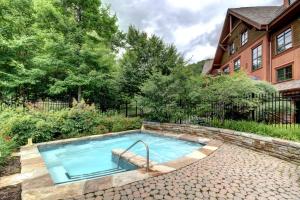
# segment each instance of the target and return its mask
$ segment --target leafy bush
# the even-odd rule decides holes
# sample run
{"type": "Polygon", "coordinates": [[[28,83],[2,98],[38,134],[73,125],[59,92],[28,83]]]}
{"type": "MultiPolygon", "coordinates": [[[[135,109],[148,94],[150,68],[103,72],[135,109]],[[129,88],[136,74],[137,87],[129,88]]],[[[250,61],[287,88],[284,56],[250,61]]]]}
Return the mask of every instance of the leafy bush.
{"type": "Polygon", "coordinates": [[[139,105],[142,105],[146,115],[147,119],[154,121],[165,122],[175,122],[179,119],[185,120],[191,115],[204,116],[208,113],[212,113],[222,121],[226,119],[228,115],[233,114],[246,118],[252,110],[259,106],[261,102],[258,101],[254,98],[244,98],[250,95],[264,95],[276,92],[275,88],[270,84],[265,82],[252,80],[243,72],[236,73],[232,76],[227,75],[213,76],[204,76],[196,75],[186,69],[173,70],[170,76],[166,76],[159,73],[154,73],[143,85],[142,92],[138,97],[139,105]],[[243,109],[239,109],[242,104],[243,109]],[[215,112],[217,107],[219,112],[215,112]]]}
{"type": "Polygon", "coordinates": [[[98,125],[97,123],[97,119],[102,116],[100,116],[100,115],[93,105],[88,105],[83,102],[78,103],[74,102],[72,108],[67,110],[67,111],[60,113],[58,111],[58,114],[63,114],[59,117],[63,119],[63,120],[61,124],[61,132],[64,138],[66,137],[70,137],[78,135],[80,135],[83,133],[87,134],[91,134],[92,131],[94,127],[98,125]]]}
{"type": "Polygon", "coordinates": [[[210,125],[216,127],[229,129],[244,132],[248,132],[261,135],[275,137],[290,140],[296,141],[300,141],[300,127],[296,127],[287,125],[287,127],[284,126],[286,125],[282,125],[282,127],[260,123],[248,121],[225,120],[223,125],[219,120],[210,122],[210,125]]]}
{"type": "Polygon", "coordinates": [[[127,130],[131,130],[140,128],[142,123],[141,119],[137,118],[126,118],[118,116],[114,116],[112,119],[113,122],[114,120],[114,123],[111,131],[114,132],[123,131],[124,129],[127,130]]]}
{"type": "Polygon", "coordinates": [[[4,164],[5,164],[7,159],[11,154],[13,149],[14,149],[15,145],[14,143],[10,141],[6,141],[5,139],[0,136],[0,170],[1,168],[4,164]]]}
{"type": "Polygon", "coordinates": [[[78,103],[74,101],[73,108],[65,109],[58,111],[48,112],[44,112],[34,108],[31,108],[27,110],[19,109],[7,109],[0,113],[0,134],[8,138],[20,146],[26,144],[28,138],[33,138],[34,143],[49,141],[55,139],[75,137],[97,134],[101,134],[114,131],[120,131],[140,128],[142,123],[141,118],[126,118],[115,113],[103,114],[96,110],[93,105],[88,105],[83,102],[78,103]]]}

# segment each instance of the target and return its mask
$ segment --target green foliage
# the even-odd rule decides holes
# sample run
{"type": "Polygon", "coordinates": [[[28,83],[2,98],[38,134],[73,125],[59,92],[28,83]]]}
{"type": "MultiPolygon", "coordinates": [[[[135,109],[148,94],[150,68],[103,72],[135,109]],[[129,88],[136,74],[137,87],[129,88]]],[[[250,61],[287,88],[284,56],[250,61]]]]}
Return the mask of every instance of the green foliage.
{"type": "Polygon", "coordinates": [[[117,90],[116,75],[118,70],[115,56],[118,52],[119,48],[124,45],[124,34],[119,31],[116,16],[111,14],[110,9],[105,6],[98,0],[81,1],[75,0],[18,0],[14,1],[8,0],[3,0],[0,4],[0,80],[0,97],[34,98],[66,96],[67,100],[75,97],[79,99],[84,98],[91,101],[97,100],[102,108],[111,106],[116,102],[117,90]]]}
{"type": "Polygon", "coordinates": [[[170,75],[175,68],[182,68],[185,64],[183,59],[174,46],[167,44],[160,38],[154,35],[149,35],[131,26],[126,35],[119,30],[116,16],[111,13],[110,8],[103,5],[100,0],[78,1],[80,0],[18,0],[14,1],[4,0],[0,4],[0,55],[0,98],[31,99],[48,98],[69,101],[75,97],[78,101],[82,98],[95,103],[104,111],[121,103],[131,101],[135,95],[140,94],[142,85],[156,72],[166,76],[170,75]],[[124,51],[120,60],[116,59],[120,49],[124,51]]]}
{"type": "Polygon", "coordinates": [[[169,86],[172,82],[173,81],[171,77],[170,76],[166,76],[159,73],[155,73],[144,85],[142,89],[143,95],[141,99],[139,100],[141,105],[145,108],[146,108],[148,113],[151,120],[155,120],[163,122],[166,122],[170,120],[170,116],[176,111],[176,106],[173,101],[174,97],[173,96],[173,92],[169,86]]]}
{"type": "Polygon", "coordinates": [[[13,141],[15,141],[18,145],[22,145],[26,144],[28,138],[32,137],[33,133],[35,133],[36,129],[36,127],[35,125],[39,123],[40,120],[37,118],[35,118],[31,115],[24,115],[23,117],[17,118],[12,119],[12,126],[7,136],[11,137],[13,141]]]}
{"type": "Polygon", "coordinates": [[[250,111],[259,107],[262,103],[255,99],[244,98],[252,94],[254,95],[263,94],[267,95],[275,90],[273,87],[266,83],[262,82],[257,82],[251,79],[243,73],[238,73],[233,76],[223,75],[215,77],[205,76],[196,74],[189,68],[175,68],[170,75],[163,75],[160,73],[153,74],[144,84],[142,88],[142,95],[139,96],[139,100],[148,114],[149,120],[155,120],[164,122],[177,121],[180,119],[184,120],[187,114],[197,116],[205,116],[205,114],[213,111],[212,104],[218,106],[220,112],[215,113],[219,119],[224,120],[227,114],[225,109],[227,105],[243,105],[243,109],[231,110],[231,112],[237,112],[238,115],[249,115],[250,111]]]}
{"type": "Polygon", "coordinates": [[[275,137],[290,140],[296,141],[300,141],[300,137],[299,133],[300,131],[300,127],[296,126],[296,127],[288,125],[284,125],[284,123],[281,127],[280,125],[276,126],[272,125],[248,121],[242,121],[226,120],[224,121],[226,122],[222,123],[220,121],[216,121],[210,122],[211,125],[215,127],[223,128],[244,132],[248,132],[257,134],[261,135],[275,137]]]}
{"type": "Polygon", "coordinates": [[[86,135],[101,134],[113,131],[120,131],[140,128],[142,123],[141,119],[137,118],[126,118],[117,114],[109,115],[99,113],[93,105],[88,105],[83,101],[78,104],[75,100],[72,108],[58,111],[48,112],[42,112],[37,109],[32,108],[28,110],[12,109],[7,109],[1,112],[0,117],[0,135],[5,136],[20,146],[26,144],[28,138],[32,138],[35,143],[48,141],[56,139],[64,138],[77,137],[86,135]]]}
{"type": "Polygon", "coordinates": [[[164,75],[169,75],[174,68],[178,67],[182,67],[184,63],[182,56],[179,54],[174,46],[165,44],[162,39],[154,35],[149,36],[146,32],[142,32],[131,26],[128,31],[127,36],[127,42],[126,51],[122,59],[120,64],[122,68],[120,76],[120,89],[125,97],[132,97],[138,94],[140,94],[142,85],[147,79],[151,77],[153,73],[158,72],[164,75]]]}
{"type": "Polygon", "coordinates": [[[226,113],[226,106],[231,105],[242,105],[243,107],[242,111],[238,110],[233,110],[230,112],[236,112],[240,114],[248,114],[252,110],[256,108],[261,103],[254,98],[246,98],[252,95],[256,96],[260,94],[266,94],[276,91],[273,86],[268,83],[264,82],[258,82],[249,78],[245,73],[241,72],[240,73],[236,73],[232,76],[228,75],[222,75],[215,77],[208,77],[206,86],[201,90],[201,94],[206,94],[202,96],[203,101],[209,102],[208,107],[211,107],[210,103],[212,102],[220,108],[220,112],[216,113],[218,118],[224,121],[226,113]]]}
{"type": "Polygon", "coordinates": [[[32,60],[39,48],[40,42],[35,36],[33,28],[34,20],[34,12],[32,0],[18,0],[14,1],[8,0],[4,0],[0,2],[0,54],[0,95],[10,95],[13,93],[17,96],[21,96],[25,94],[40,83],[40,79],[44,74],[42,70],[33,67],[33,63],[32,60]]]}
{"type": "Polygon", "coordinates": [[[256,82],[248,77],[245,73],[236,73],[232,76],[226,75],[222,75],[214,77],[208,77],[207,80],[207,84],[205,88],[204,87],[202,92],[206,94],[204,98],[212,102],[218,102],[222,104],[230,103],[235,100],[234,99],[233,97],[241,97],[246,96],[250,94],[259,94],[261,91],[259,87],[257,87],[256,82]]]}
{"type": "Polygon", "coordinates": [[[191,70],[194,74],[198,74],[198,75],[202,74],[202,71],[206,60],[202,60],[200,61],[196,62],[198,63],[193,63],[186,66],[187,69],[188,67],[190,71],[191,70]]]}
{"type": "Polygon", "coordinates": [[[1,172],[1,167],[5,164],[8,158],[11,154],[15,147],[15,144],[14,143],[10,141],[6,141],[5,139],[0,136],[0,170],[1,172]]]}
{"type": "Polygon", "coordinates": [[[115,116],[107,116],[99,120],[98,124],[103,124],[107,129],[110,132],[116,132],[126,130],[131,130],[138,129],[141,127],[142,121],[140,118],[124,118],[123,116],[117,115],[113,115],[115,116]]]}

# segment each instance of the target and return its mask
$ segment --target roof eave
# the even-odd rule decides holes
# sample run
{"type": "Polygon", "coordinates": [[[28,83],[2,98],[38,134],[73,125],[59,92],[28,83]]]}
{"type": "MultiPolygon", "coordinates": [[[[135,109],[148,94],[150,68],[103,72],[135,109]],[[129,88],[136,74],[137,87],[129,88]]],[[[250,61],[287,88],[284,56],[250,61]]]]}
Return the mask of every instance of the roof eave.
{"type": "Polygon", "coordinates": [[[216,51],[215,54],[213,61],[212,67],[209,71],[210,74],[214,68],[214,67],[216,64],[216,60],[218,53],[222,53],[219,51],[224,51],[219,47],[221,46],[219,46],[224,36],[225,28],[227,27],[226,24],[230,22],[228,22],[229,18],[228,20],[229,16],[229,10],[228,8],[226,15],[223,25],[220,37],[218,42],[218,46],[216,51]]]}
{"type": "MultiPolygon", "coordinates": [[[[211,68],[210,73],[214,68],[214,66],[219,66],[220,64],[221,63],[217,63],[217,59],[219,54],[222,54],[223,50],[220,47],[221,42],[224,37],[225,32],[225,28],[226,28],[229,22],[229,15],[232,15],[238,18],[247,23],[260,30],[268,28],[267,27],[267,25],[261,24],[260,24],[242,16],[237,13],[236,13],[230,9],[228,9],[223,26],[221,34],[219,40],[217,49],[215,55],[213,63],[213,67],[211,68]]],[[[227,35],[226,33],[225,37],[227,35]]]]}
{"type": "Polygon", "coordinates": [[[229,9],[229,13],[245,22],[251,25],[260,30],[262,29],[264,25],[267,25],[265,24],[260,24],[254,21],[250,20],[250,19],[243,16],[235,12],[234,11],[229,9]]]}
{"type": "Polygon", "coordinates": [[[277,25],[277,24],[291,13],[295,11],[297,12],[297,8],[300,8],[300,1],[298,1],[294,3],[285,9],[284,12],[283,12],[278,16],[274,19],[268,24],[268,28],[270,29],[277,25]]]}

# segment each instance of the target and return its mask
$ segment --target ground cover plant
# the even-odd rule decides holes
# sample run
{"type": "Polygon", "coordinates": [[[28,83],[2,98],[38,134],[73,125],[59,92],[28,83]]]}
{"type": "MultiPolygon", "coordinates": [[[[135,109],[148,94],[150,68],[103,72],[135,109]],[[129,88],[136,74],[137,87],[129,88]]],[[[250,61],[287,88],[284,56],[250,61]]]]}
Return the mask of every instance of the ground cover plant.
{"type": "Polygon", "coordinates": [[[243,132],[247,132],[256,134],[266,136],[274,137],[284,139],[296,141],[300,142],[300,128],[299,126],[280,124],[282,125],[267,124],[250,121],[225,120],[224,123],[220,123],[222,122],[218,120],[212,120],[211,122],[210,120],[210,125],[215,127],[229,129],[243,132]]]}

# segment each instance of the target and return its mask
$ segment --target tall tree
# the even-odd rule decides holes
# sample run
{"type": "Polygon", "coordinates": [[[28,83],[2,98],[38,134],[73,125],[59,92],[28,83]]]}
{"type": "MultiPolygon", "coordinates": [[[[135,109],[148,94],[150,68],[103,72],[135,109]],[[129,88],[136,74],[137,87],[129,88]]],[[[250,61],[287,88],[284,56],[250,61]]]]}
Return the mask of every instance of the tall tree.
{"type": "Polygon", "coordinates": [[[44,75],[43,71],[35,68],[32,60],[41,42],[35,38],[33,24],[35,19],[34,16],[34,8],[32,0],[17,0],[13,1],[9,0],[2,0],[0,3],[0,68],[0,95],[5,96],[10,96],[23,97],[28,96],[30,92],[35,86],[39,84],[40,77],[44,75]]]}
{"type": "MultiPolygon", "coordinates": [[[[91,89],[99,90],[99,95],[101,88],[97,88],[94,80],[102,82],[101,87],[111,77],[115,67],[115,58],[114,51],[121,45],[122,35],[118,29],[116,17],[110,14],[109,9],[103,6],[99,0],[67,0],[53,1],[48,1],[48,5],[41,1],[37,1],[38,17],[37,25],[41,30],[40,37],[45,38],[45,45],[42,52],[35,59],[38,65],[45,68],[50,78],[50,93],[54,95],[68,94],[71,97],[76,96],[79,101],[83,95],[92,94],[91,89]]],[[[83,96],[86,98],[90,98],[90,96],[83,96]]]]}
{"type": "Polygon", "coordinates": [[[134,27],[130,25],[127,35],[127,45],[125,49],[126,51],[121,61],[122,72],[121,73],[120,82],[121,90],[126,97],[130,98],[137,94],[141,92],[141,87],[146,80],[155,72],[159,72],[164,75],[169,75],[174,68],[179,66],[183,66],[184,62],[182,56],[177,52],[176,48],[172,45],[165,44],[162,39],[154,35],[148,37],[147,33],[140,31],[134,27]]]}

